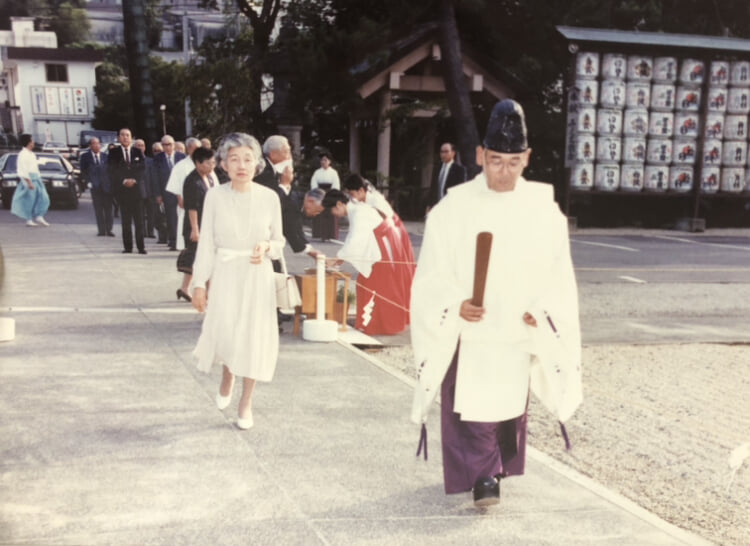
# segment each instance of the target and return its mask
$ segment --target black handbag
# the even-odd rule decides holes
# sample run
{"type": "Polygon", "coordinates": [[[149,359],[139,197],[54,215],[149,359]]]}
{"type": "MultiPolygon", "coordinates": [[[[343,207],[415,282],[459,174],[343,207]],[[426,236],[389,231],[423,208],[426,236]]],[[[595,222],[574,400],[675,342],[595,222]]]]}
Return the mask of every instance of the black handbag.
{"type": "Polygon", "coordinates": [[[181,250],[177,258],[177,270],[180,272],[192,275],[193,269],[193,263],[195,259],[195,253],[196,249],[195,245],[191,245],[181,250]]]}

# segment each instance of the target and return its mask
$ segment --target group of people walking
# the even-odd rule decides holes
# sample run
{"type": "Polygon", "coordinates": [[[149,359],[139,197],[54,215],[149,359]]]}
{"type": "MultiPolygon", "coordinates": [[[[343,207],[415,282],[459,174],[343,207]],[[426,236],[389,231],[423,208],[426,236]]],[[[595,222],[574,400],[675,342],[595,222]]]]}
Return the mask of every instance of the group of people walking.
{"type": "MultiPolygon", "coordinates": [[[[173,202],[187,212],[181,233],[185,248],[195,253],[191,276],[177,292],[205,317],[194,352],[198,368],[207,373],[215,364],[223,367],[215,404],[222,411],[230,405],[236,379],[243,383],[235,422],[241,430],[253,427],[252,398],[256,383],[273,379],[279,350],[274,273],[287,243],[294,253],[318,254],[303,232],[303,214],[313,218],[348,219],[349,227],[345,242],[327,265],[335,266],[346,260],[358,271],[356,328],[370,334],[396,334],[410,325],[418,376],[411,418],[423,427],[434,400],[440,392],[445,493],[471,492],[479,507],[499,502],[501,478],[524,474],[529,388],[563,421],[581,403],[580,336],[577,297],[565,217],[555,203],[550,185],[527,181],[522,177],[530,156],[523,111],[517,102],[507,99],[496,104],[475,160],[483,171],[468,182],[451,144],[441,146],[442,165],[436,181],[417,265],[405,226],[386,199],[357,173],[340,182],[325,153],[308,192],[303,195],[294,187],[294,168],[290,144],[284,136],[272,135],[262,145],[244,132],[228,134],[221,140],[216,160],[210,147],[195,146],[184,159],[170,154],[171,137],[162,138],[163,153],[152,160],[159,184],[158,207],[173,202]],[[482,260],[476,259],[478,234],[491,235],[491,250],[482,260]],[[176,188],[167,176],[186,161],[182,183],[176,188]],[[483,280],[481,302],[476,299],[478,278],[483,280]]],[[[92,188],[100,235],[111,233],[104,197],[107,180],[121,207],[124,253],[133,251],[131,224],[135,223],[135,245],[143,253],[145,178],[148,160],[139,148],[132,148],[130,130],[120,130],[120,146],[104,161],[93,142],[85,171],[92,188]]],[[[177,219],[167,212],[166,244],[176,249],[177,219]]],[[[31,208],[31,214],[42,215],[42,208],[31,208]]],[[[335,232],[317,233],[322,240],[335,232]]]]}

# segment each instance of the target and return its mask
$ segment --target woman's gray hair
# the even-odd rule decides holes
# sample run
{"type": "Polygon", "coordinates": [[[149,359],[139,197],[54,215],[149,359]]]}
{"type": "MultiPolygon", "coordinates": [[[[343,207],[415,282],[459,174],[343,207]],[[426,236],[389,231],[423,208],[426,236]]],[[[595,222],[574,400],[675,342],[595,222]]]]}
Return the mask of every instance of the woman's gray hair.
{"type": "Polygon", "coordinates": [[[256,171],[256,175],[263,171],[265,167],[265,163],[259,142],[251,135],[244,133],[231,133],[224,136],[218,149],[217,154],[221,161],[225,161],[231,149],[239,147],[248,147],[252,150],[257,162],[256,171]]]}

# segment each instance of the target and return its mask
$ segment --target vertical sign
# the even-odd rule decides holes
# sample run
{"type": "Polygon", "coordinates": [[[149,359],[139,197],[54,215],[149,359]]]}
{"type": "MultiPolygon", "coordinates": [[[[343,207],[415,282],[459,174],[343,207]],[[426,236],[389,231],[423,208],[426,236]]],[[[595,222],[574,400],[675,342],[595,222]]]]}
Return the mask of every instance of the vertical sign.
{"type": "Polygon", "coordinates": [[[73,96],[72,89],[68,87],[59,88],[60,108],[62,115],[74,115],[73,96]]]}
{"type": "Polygon", "coordinates": [[[31,93],[32,105],[32,112],[35,114],[47,114],[46,106],[46,102],[45,95],[43,87],[34,86],[30,88],[31,93]]]}
{"type": "Polygon", "coordinates": [[[74,111],[76,115],[87,115],[89,114],[87,102],[87,96],[85,88],[73,88],[74,104],[74,111]]]}
{"type": "Polygon", "coordinates": [[[60,114],[60,106],[58,88],[54,87],[45,87],[44,89],[48,114],[60,114]]]}

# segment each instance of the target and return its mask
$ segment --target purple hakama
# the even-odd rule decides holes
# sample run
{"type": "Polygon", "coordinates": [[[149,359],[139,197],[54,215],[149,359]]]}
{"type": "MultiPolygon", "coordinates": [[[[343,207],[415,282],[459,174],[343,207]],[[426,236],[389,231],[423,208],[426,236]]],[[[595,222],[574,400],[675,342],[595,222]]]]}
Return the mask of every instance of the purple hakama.
{"type": "Polygon", "coordinates": [[[520,417],[496,423],[461,421],[460,414],[453,412],[458,358],[458,347],[441,385],[441,432],[445,493],[450,494],[471,491],[476,480],[481,477],[523,475],[525,470],[525,451],[527,436],[527,422],[528,408],[520,417]]]}

